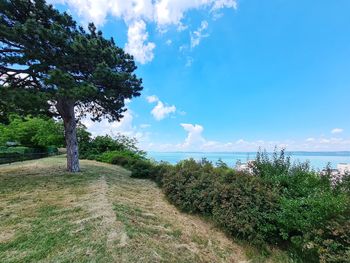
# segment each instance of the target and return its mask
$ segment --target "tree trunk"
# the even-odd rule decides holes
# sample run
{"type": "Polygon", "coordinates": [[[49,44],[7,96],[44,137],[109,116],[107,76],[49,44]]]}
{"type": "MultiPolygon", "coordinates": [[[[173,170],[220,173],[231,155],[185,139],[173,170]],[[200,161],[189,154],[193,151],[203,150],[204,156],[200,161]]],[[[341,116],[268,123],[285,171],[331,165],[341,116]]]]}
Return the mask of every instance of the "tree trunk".
{"type": "Polygon", "coordinates": [[[67,170],[70,172],[79,172],[80,170],[79,160],[78,143],[77,141],[76,122],[74,110],[74,102],[67,100],[59,100],[56,105],[56,107],[62,118],[64,123],[65,139],[66,143],[67,155],[67,170]]]}

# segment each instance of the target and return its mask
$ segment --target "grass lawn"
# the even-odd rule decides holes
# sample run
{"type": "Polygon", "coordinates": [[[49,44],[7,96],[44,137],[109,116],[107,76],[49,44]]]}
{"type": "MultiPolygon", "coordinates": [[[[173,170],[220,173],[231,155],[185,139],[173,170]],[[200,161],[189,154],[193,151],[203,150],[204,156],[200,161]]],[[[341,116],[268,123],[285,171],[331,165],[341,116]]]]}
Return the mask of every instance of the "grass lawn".
{"type": "Polygon", "coordinates": [[[168,203],[161,191],[154,183],[148,180],[133,179],[129,177],[129,172],[117,166],[90,161],[81,161],[82,172],[78,174],[65,173],[65,158],[61,156],[0,166],[0,262],[248,262],[246,256],[247,248],[236,244],[213,226],[195,216],[184,214],[168,203]]]}

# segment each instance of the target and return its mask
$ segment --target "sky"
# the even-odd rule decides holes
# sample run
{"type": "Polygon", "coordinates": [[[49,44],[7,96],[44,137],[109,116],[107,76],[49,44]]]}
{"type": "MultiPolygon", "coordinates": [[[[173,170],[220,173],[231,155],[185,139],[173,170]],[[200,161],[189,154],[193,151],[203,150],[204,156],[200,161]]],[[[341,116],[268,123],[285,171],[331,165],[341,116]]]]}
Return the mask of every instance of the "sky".
{"type": "Polygon", "coordinates": [[[89,119],[82,120],[93,136],[122,133],[137,138],[142,149],[149,151],[256,151],[259,147],[270,150],[277,146],[292,151],[337,151],[350,150],[350,1],[307,0],[301,1],[279,0],[128,0],[49,0],[59,10],[68,12],[84,27],[90,21],[94,22],[107,38],[113,37],[117,45],[134,56],[138,67],[136,74],[143,79],[144,89],[141,96],[128,102],[124,118],[119,122],[110,123],[106,120],[95,124],[89,119]]]}

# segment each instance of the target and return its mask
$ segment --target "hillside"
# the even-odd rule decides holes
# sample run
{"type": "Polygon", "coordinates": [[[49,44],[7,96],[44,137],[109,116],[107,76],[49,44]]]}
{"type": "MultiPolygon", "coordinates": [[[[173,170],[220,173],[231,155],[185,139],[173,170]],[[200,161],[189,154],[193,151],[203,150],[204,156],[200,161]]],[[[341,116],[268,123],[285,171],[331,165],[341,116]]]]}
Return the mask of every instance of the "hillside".
{"type": "Polygon", "coordinates": [[[247,262],[243,248],[233,242],[210,224],[194,216],[182,213],[167,202],[160,189],[153,182],[146,180],[130,179],[128,171],[116,166],[90,161],[82,161],[82,172],[74,175],[65,172],[65,158],[61,156],[9,165],[0,165],[0,262],[53,262],[211,262],[247,262]]]}

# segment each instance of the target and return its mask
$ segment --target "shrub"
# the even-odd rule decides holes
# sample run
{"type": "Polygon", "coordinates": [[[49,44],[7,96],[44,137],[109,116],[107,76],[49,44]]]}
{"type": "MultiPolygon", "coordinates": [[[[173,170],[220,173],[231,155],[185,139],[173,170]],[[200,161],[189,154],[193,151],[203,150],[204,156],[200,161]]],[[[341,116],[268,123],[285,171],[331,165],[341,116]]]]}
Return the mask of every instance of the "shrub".
{"type": "Polygon", "coordinates": [[[97,155],[89,155],[98,161],[119,165],[131,171],[131,176],[137,178],[150,178],[148,179],[154,178],[153,174],[156,170],[156,165],[149,160],[142,156],[134,152],[127,150],[122,151],[110,151],[97,155]]]}
{"type": "Polygon", "coordinates": [[[21,145],[34,148],[44,148],[49,146],[54,145],[58,147],[64,145],[64,137],[63,126],[61,122],[57,122],[51,119],[48,119],[32,117],[21,118],[15,115],[12,115],[9,125],[1,125],[0,130],[0,143],[4,144],[9,141],[16,142],[21,145]]]}
{"type": "Polygon", "coordinates": [[[112,137],[108,135],[102,136],[98,136],[92,139],[90,138],[90,134],[86,133],[86,132],[82,127],[80,133],[78,130],[78,136],[80,147],[79,153],[81,158],[92,159],[96,159],[96,156],[103,154],[107,152],[127,152],[132,153],[139,156],[145,156],[145,152],[139,150],[136,145],[137,143],[136,139],[126,137],[126,136],[119,134],[112,138],[112,137]]]}
{"type": "Polygon", "coordinates": [[[198,212],[206,214],[210,214],[212,210],[213,200],[213,187],[214,179],[213,181],[214,170],[213,165],[205,160],[197,162],[192,159],[186,160],[179,163],[170,171],[164,175],[163,182],[163,188],[168,198],[175,204],[183,210],[194,213],[194,212],[198,212]]]}
{"type": "Polygon", "coordinates": [[[349,219],[350,211],[348,207],[348,211],[344,214],[336,217],[328,221],[326,224],[318,226],[311,231],[306,233],[302,238],[298,238],[295,242],[299,243],[297,249],[304,260],[308,262],[320,262],[324,263],[329,262],[335,262],[344,263],[349,262],[350,256],[350,221],[349,219]]]}
{"type": "Polygon", "coordinates": [[[276,151],[270,158],[267,153],[259,153],[257,158],[253,165],[253,173],[249,174],[235,171],[229,168],[220,161],[216,168],[209,162],[205,160],[197,162],[192,159],[183,161],[172,167],[164,166],[161,177],[161,184],[165,193],[170,201],[185,211],[209,216],[231,235],[247,240],[252,244],[263,245],[267,243],[288,246],[298,252],[299,260],[304,258],[307,262],[315,260],[340,262],[348,256],[348,248],[349,232],[342,227],[348,223],[340,224],[338,220],[349,221],[349,213],[345,213],[349,206],[348,188],[350,180],[346,176],[339,185],[333,186],[329,178],[320,175],[310,169],[308,163],[301,163],[291,164],[289,159],[282,151],[279,155],[276,151]]]}
{"type": "Polygon", "coordinates": [[[282,238],[286,240],[291,237],[291,241],[296,240],[295,238],[303,235],[324,224],[329,220],[343,213],[346,207],[348,201],[345,195],[335,195],[330,192],[319,192],[315,193],[310,193],[310,195],[306,197],[292,198],[282,197],[280,199],[280,206],[279,210],[276,214],[276,219],[282,238]]]}
{"type": "MultiPolygon", "coordinates": [[[[350,221],[349,213],[346,212],[349,206],[349,199],[347,195],[347,177],[337,185],[333,184],[329,176],[322,176],[312,171],[307,163],[303,163],[291,164],[289,158],[285,156],[284,151],[279,154],[276,151],[271,158],[265,153],[259,153],[253,167],[254,174],[268,183],[278,192],[278,206],[275,212],[274,219],[276,226],[281,237],[279,240],[280,245],[285,240],[291,242],[291,245],[304,256],[309,256],[308,261],[315,259],[317,261],[323,257],[323,253],[327,251],[332,254],[332,258],[343,258],[347,252],[343,249],[339,249],[340,245],[330,237],[332,231],[341,232],[334,220],[338,218],[342,217],[350,221]]],[[[349,238],[349,232],[343,231],[344,235],[343,241],[349,238]]]]}
{"type": "Polygon", "coordinates": [[[134,160],[129,168],[130,169],[132,173],[131,176],[135,178],[146,178],[151,179],[153,178],[153,174],[156,168],[154,164],[152,164],[149,160],[143,159],[134,159],[134,160]]]}
{"type": "Polygon", "coordinates": [[[238,237],[251,241],[252,243],[261,245],[266,241],[272,242],[276,241],[277,235],[277,230],[274,221],[274,214],[278,206],[278,196],[271,187],[270,187],[259,178],[250,176],[244,173],[240,173],[232,171],[215,184],[215,193],[213,213],[214,222],[215,221],[232,235],[238,237]]]}
{"type": "Polygon", "coordinates": [[[173,172],[174,166],[166,162],[162,162],[158,163],[153,163],[154,167],[154,172],[153,170],[152,178],[158,185],[162,187],[164,182],[164,177],[168,174],[173,172]]]}

